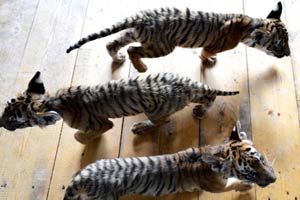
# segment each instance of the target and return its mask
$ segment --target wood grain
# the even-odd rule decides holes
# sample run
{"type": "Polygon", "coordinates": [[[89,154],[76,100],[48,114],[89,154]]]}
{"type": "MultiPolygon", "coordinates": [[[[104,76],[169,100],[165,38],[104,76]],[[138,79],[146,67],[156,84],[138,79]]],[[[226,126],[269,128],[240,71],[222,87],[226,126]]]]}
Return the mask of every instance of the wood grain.
{"type": "MultiPolygon", "coordinates": [[[[143,59],[148,66],[147,74],[167,71],[177,73],[199,81],[201,74],[204,82],[215,88],[223,90],[238,90],[242,93],[234,97],[218,97],[213,106],[200,122],[191,116],[193,104],[173,115],[169,124],[160,128],[153,132],[140,136],[134,136],[130,130],[132,123],[146,119],[144,114],[113,120],[115,126],[98,140],[84,146],[78,143],[73,137],[75,130],[60,122],[44,129],[31,128],[10,132],[0,129],[0,199],[8,200],[13,199],[47,199],[52,200],[61,199],[72,176],[75,172],[90,163],[102,158],[155,155],[176,152],[192,146],[221,143],[228,135],[236,119],[240,118],[243,128],[254,141],[254,146],[260,151],[265,153],[270,161],[276,159],[274,167],[278,178],[275,183],[263,189],[257,186],[252,190],[246,193],[231,192],[219,194],[201,192],[173,194],[160,197],[143,197],[136,195],[130,195],[120,198],[124,200],[150,200],[154,199],[175,200],[203,199],[207,200],[228,199],[243,200],[262,199],[279,200],[283,199],[294,200],[300,198],[299,172],[300,134],[299,125],[300,97],[299,58],[300,30],[298,25],[299,13],[299,0],[283,0],[283,13],[282,20],[287,24],[290,37],[291,57],[277,59],[257,50],[240,45],[233,50],[219,54],[217,65],[210,69],[206,69],[204,74],[200,73],[201,68],[198,49],[186,49],[178,48],[168,56],[151,59],[143,59]],[[170,131],[171,135],[165,133],[170,131]]],[[[210,0],[192,0],[188,1],[172,0],[161,1],[157,0],[146,1],[142,0],[127,1],[115,0],[84,0],[80,1],[64,0],[51,1],[47,0],[14,0],[10,1],[0,1],[0,83],[0,107],[2,111],[5,101],[18,92],[23,91],[35,71],[40,70],[47,90],[51,93],[55,92],[58,88],[81,84],[92,85],[123,77],[132,77],[139,75],[128,59],[122,66],[111,66],[111,59],[106,51],[105,44],[115,38],[117,34],[87,44],[69,54],[65,54],[66,48],[82,37],[107,27],[140,10],[152,8],[167,7],[190,8],[197,10],[226,13],[243,13],[255,17],[265,17],[277,2],[273,0],[264,1],[230,0],[226,1],[210,0]]],[[[126,46],[122,51],[126,54],[126,46]]]]}

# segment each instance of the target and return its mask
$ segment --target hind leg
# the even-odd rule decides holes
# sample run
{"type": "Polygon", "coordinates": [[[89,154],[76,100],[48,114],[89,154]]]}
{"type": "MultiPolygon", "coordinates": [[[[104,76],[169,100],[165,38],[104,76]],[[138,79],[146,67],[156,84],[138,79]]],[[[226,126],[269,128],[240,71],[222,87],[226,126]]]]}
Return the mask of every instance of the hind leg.
{"type": "Polygon", "coordinates": [[[166,48],[157,46],[144,45],[144,44],[140,47],[134,47],[130,46],[127,51],[128,51],[129,57],[132,63],[139,73],[140,72],[144,72],[147,70],[147,66],[141,61],[141,58],[152,58],[164,56],[168,54],[173,51],[175,47],[170,47],[166,48]]]}
{"type": "Polygon", "coordinates": [[[202,61],[202,64],[206,67],[210,67],[215,65],[216,63],[216,53],[211,52],[204,48],[203,49],[201,53],[201,56],[200,57],[202,61]]]}
{"type": "Polygon", "coordinates": [[[136,41],[134,34],[135,33],[131,31],[127,31],[127,32],[123,34],[118,38],[113,41],[108,43],[106,46],[107,50],[109,54],[112,58],[114,63],[121,64],[125,61],[125,55],[119,52],[120,49],[128,44],[136,41]]]}
{"type": "Polygon", "coordinates": [[[212,105],[216,97],[217,96],[203,96],[205,97],[201,97],[197,103],[199,103],[199,105],[196,105],[193,109],[193,116],[199,119],[202,119],[204,115],[212,105]]]}
{"type": "Polygon", "coordinates": [[[140,122],[134,123],[131,129],[132,132],[137,135],[140,135],[147,131],[154,129],[165,124],[169,122],[169,118],[167,117],[162,117],[164,118],[156,119],[150,119],[140,122]]]}
{"type": "Polygon", "coordinates": [[[77,131],[74,136],[75,139],[79,142],[83,144],[86,144],[97,138],[99,138],[103,133],[107,131],[113,127],[113,122],[107,119],[103,120],[99,120],[99,124],[100,128],[97,130],[89,130],[85,132],[81,131],[77,131]]]}

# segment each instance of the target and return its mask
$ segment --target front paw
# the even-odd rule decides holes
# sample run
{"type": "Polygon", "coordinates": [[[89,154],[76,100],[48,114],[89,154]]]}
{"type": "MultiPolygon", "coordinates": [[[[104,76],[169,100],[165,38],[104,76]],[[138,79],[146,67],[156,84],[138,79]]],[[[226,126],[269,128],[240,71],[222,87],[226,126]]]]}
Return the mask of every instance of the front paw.
{"type": "Polygon", "coordinates": [[[203,107],[202,105],[196,105],[193,109],[193,116],[198,119],[200,120],[203,119],[204,115],[206,112],[206,111],[203,107]]]}
{"type": "Polygon", "coordinates": [[[121,52],[116,53],[118,54],[113,58],[113,63],[118,64],[120,65],[124,63],[126,58],[125,54],[121,52]]]}
{"type": "Polygon", "coordinates": [[[235,190],[241,192],[245,192],[251,189],[252,189],[253,185],[253,184],[242,182],[240,182],[237,186],[235,190]]]}
{"type": "Polygon", "coordinates": [[[202,59],[202,64],[206,67],[211,67],[215,65],[217,61],[216,56],[212,56],[212,57],[206,59],[202,59]]]}
{"type": "Polygon", "coordinates": [[[87,144],[96,139],[97,138],[99,138],[102,134],[101,132],[99,133],[95,131],[96,132],[90,132],[88,133],[80,131],[78,131],[74,134],[74,138],[79,142],[82,144],[87,144]]]}
{"type": "Polygon", "coordinates": [[[146,121],[140,122],[138,122],[134,123],[132,127],[131,126],[131,131],[136,135],[140,135],[142,134],[151,127],[153,127],[153,123],[149,120],[146,121]]]}

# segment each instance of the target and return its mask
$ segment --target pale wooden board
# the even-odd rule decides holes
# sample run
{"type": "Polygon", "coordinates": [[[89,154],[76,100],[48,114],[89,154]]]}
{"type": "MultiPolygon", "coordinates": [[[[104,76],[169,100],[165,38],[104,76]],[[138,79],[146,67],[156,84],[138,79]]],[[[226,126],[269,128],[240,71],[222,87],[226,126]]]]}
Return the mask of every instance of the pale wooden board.
{"type": "MultiPolygon", "coordinates": [[[[102,135],[100,139],[94,141],[86,145],[83,145],[77,142],[73,137],[76,130],[69,127],[65,124],[63,128],[55,166],[50,190],[48,199],[62,199],[65,192],[64,188],[70,183],[72,175],[84,167],[88,164],[104,158],[118,158],[122,124],[123,118],[118,119],[113,119],[114,127],[102,135]]],[[[128,77],[129,67],[129,62],[126,62],[118,68],[112,68],[111,63],[112,59],[108,54],[105,45],[105,44],[115,36],[104,38],[85,45],[78,50],[75,50],[66,56],[78,54],[75,67],[74,75],[72,81],[72,85],[94,85],[107,82],[112,79],[124,78],[128,77]]],[[[90,0],[89,3],[82,35],[84,36],[98,31],[109,26],[118,20],[122,19],[120,16],[126,16],[132,13],[129,8],[127,11],[121,8],[129,5],[134,11],[136,3],[132,1],[132,5],[121,1],[106,1],[90,0]],[[120,17],[115,17],[115,13],[118,13],[120,17]],[[117,7],[114,5],[120,5],[117,7]]],[[[73,39],[70,43],[65,43],[65,48],[80,39],[79,37],[73,39]]]]}
{"type": "MultiPolygon", "coordinates": [[[[34,0],[29,2],[14,0],[16,1],[1,1],[0,4],[0,69],[1,67],[0,76],[0,94],[0,109],[2,113],[2,111],[8,98],[14,93],[13,88],[15,84],[18,71],[22,61],[24,51],[36,12],[39,0],[34,0]]],[[[3,129],[0,129],[0,133],[1,133],[3,129]]]]}
{"type": "MultiPolygon", "coordinates": [[[[60,44],[69,37],[62,30],[66,29],[70,31],[70,35],[75,35],[80,33],[81,29],[71,25],[67,25],[63,19],[70,17],[80,25],[84,21],[79,17],[81,12],[85,10],[85,3],[81,1],[83,4],[70,1],[63,1],[51,2],[42,0],[39,4],[35,18],[32,24],[32,29],[30,34],[27,39],[27,43],[21,66],[19,70],[15,87],[13,89],[14,93],[21,92],[26,89],[28,82],[32,77],[36,70],[40,70],[45,81],[46,89],[52,91],[56,88],[70,84],[71,78],[71,73],[67,74],[73,67],[75,59],[71,57],[65,59],[60,52],[60,44]],[[57,73],[61,69],[65,69],[66,74],[62,76],[57,73]],[[58,12],[44,12],[52,9],[58,12]],[[45,32],[41,33],[42,28],[40,26],[44,26],[45,32]],[[43,24],[40,20],[44,20],[48,24],[43,24]],[[76,13],[77,17],[73,17],[76,13]],[[55,77],[55,82],[52,78],[55,77]]],[[[44,129],[37,128],[29,128],[11,133],[6,132],[1,137],[1,178],[7,183],[7,187],[1,191],[1,195],[0,199],[46,199],[51,177],[61,126],[61,121],[54,126],[50,126],[44,129]]],[[[24,6],[23,9],[29,9],[24,6]]]]}
{"type": "MultiPolygon", "coordinates": [[[[85,10],[83,5],[87,6],[87,1],[60,1],[56,2],[42,1],[39,7],[39,13],[33,22],[37,1],[24,2],[16,1],[0,3],[1,40],[0,49],[0,60],[1,66],[0,79],[6,82],[0,85],[1,99],[2,104],[17,91],[22,91],[37,68],[43,72],[46,88],[53,92],[60,87],[69,85],[77,52],[67,55],[63,53],[68,46],[79,39],[85,10]],[[61,68],[61,73],[57,73],[57,67],[61,68]],[[28,37],[31,26],[33,33],[28,37]],[[24,52],[27,39],[28,43],[24,52]]],[[[249,61],[251,96],[251,115],[254,121],[253,128],[254,145],[261,151],[265,151],[269,159],[277,158],[275,166],[277,172],[280,171],[280,177],[275,184],[265,189],[257,189],[257,199],[294,199],[299,196],[299,164],[296,159],[299,154],[299,129],[295,106],[296,96],[292,97],[293,81],[290,62],[292,61],[296,88],[298,93],[298,72],[299,30],[296,24],[298,0],[284,2],[287,14],[283,19],[287,21],[291,44],[292,60],[286,58],[282,60],[274,59],[256,50],[249,50],[249,61]],[[282,88],[288,91],[289,95],[281,95],[282,88]],[[276,71],[279,78],[272,77],[276,71]],[[261,129],[268,133],[260,134],[261,129]],[[257,94],[257,88],[262,88],[257,94]],[[280,116],[276,115],[279,110],[280,116]]],[[[22,195],[22,199],[45,199],[55,153],[61,122],[54,126],[50,126],[45,129],[34,128],[18,131],[12,134],[0,128],[0,172],[2,176],[0,180],[0,199],[20,199],[18,195],[22,195]],[[19,194],[14,194],[16,187],[19,194]]],[[[247,87],[243,44],[236,49],[219,55],[217,66],[206,73],[206,82],[221,89],[235,88],[244,92],[238,97],[218,99],[204,121],[211,133],[221,132],[215,139],[201,129],[201,144],[216,144],[221,142],[229,132],[227,120],[239,115],[246,131],[251,132],[251,121],[248,113],[247,87]],[[225,116],[220,118],[218,112],[226,107],[225,116]],[[213,126],[215,121],[222,126],[213,126]]],[[[105,133],[101,139],[85,147],[76,142],[73,138],[74,130],[65,125],[58,154],[48,199],[61,199],[64,192],[62,186],[68,184],[73,173],[87,164],[101,158],[112,158],[118,156],[121,127],[121,119],[115,121],[114,129],[105,133]]],[[[171,123],[167,128],[173,130],[173,135],[167,137],[163,128],[154,133],[139,137],[134,137],[130,131],[131,124],[144,119],[143,115],[126,118],[122,134],[121,156],[137,156],[172,153],[190,146],[198,145],[198,137],[194,131],[199,131],[198,122],[190,116],[192,105],[172,116],[171,123]]],[[[86,20],[83,35],[96,31],[142,9],[169,5],[179,7],[189,6],[195,9],[218,12],[237,12],[236,8],[241,3],[234,1],[224,2],[198,1],[163,1],[140,1],[134,2],[102,1],[100,6],[92,0],[89,6],[93,5],[86,20]],[[120,9],[128,6],[131,9],[120,9]]],[[[94,84],[112,79],[128,76],[129,61],[119,68],[112,69],[110,65],[111,59],[106,52],[105,44],[112,37],[87,44],[79,52],[72,84],[94,84]]],[[[148,73],[162,71],[174,71],[199,80],[200,61],[196,51],[178,48],[175,52],[164,58],[145,60],[149,67],[148,73]]],[[[245,1],[245,13],[251,16],[262,17],[268,14],[275,1],[261,2],[245,1]],[[258,7],[250,5],[261,5],[260,12],[256,11],[258,7]]],[[[253,199],[253,192],[244,194],[232,192],[216,195],[201,193],[199,199],[253,199]]],[[[121,199],[197,199],[198,193],[183,193],[157,198],[142,198],[138,196],[129,196],[121,199]]],[[[131,77],[137,74],[131,66],[131,77]]]]}
{"type": "MultiPolygon", "coordinates": [[[[229,135],[236,120],[240,118],[243,130],[247,132],[249,138],[251,138],[250,104],[248,96],[247,65],[246,66],[245,47],[243,44],[239,44],[238,47],[228,51],[217,54],[217,64],[212,68],[206,69],[202,76],[202,81],[214,88],[222,90],[231,91],[237,90],[241,93],[239,95],[231,97],[218,97],[211,108],[201,121],[200,140],[200,144],[201,146],[209,144],[212,145],[217,145],[223,142],[229,135]]],[[[206,10],[223,13],[243,13],[243,1],[238,2],[234,0],[228,1],[213,1],[209,0],[205,5],[206,10]]],[[[233,192],[229,192],[217,194],[206,192],[200,193],[200,199],[210,199],[210,200],[223,198],[228,199],[255,199],[254,189],[245,193],[233,192]]]]}
{"type": "Polygon", "coordinates": [[[291,1],[287,0],[283,2],[285,17],[286,22],[289,35],[289,43],[291,51],[291,58],[293,70],[294,80],[295,85],[297,102],[298,108],[298,115],[300,112],[300,61],[300,57],[299,59],[300,51],[300,32],[299,23],[298,19],[300,18],[300,14],[299,10],[300,6],[300,2],[299,0],[295,0],[291,1]]]}
{"type": "MultiPolygon", "coordinates": [[[[267,55],[264,53],[248,48],[247,50],[248,62],[251,110],[253,137],[254,144],[260,151],[265,153],[270,161],[277,159],[274,166],[278,180],[273,184],[263,189],[256,186],[256,199],[298,199],[300,193],[299,174],[300,166],[299,159],[300,149],[299,120],[297,111],[297,107],[291,62],[291,58],[287,57],[280,59],[267,55]]],[[[257,16],[266,15],[269,13],[267,8],[271,8],[277,3],[274,1],[262,1],[255,0],[245,2],[245,12],[257,16]]],[[[285,22],[285,17],[283,14],[282,18],[285,22]]]]}

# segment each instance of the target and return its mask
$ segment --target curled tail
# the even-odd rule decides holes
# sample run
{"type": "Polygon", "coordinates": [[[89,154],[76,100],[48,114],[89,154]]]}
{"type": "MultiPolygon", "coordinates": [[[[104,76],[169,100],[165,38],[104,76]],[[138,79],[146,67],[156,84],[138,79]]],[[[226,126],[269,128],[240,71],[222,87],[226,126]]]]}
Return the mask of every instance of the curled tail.
{"type": "Polygon", "coordinates": [[[137,15],[136,16],[127,18],[122,22],[116,24],[111,27],[100,31],[101,32],[91,34],[85,37],[80,39],[78,42],[71,46],[66,50],[66,53],[69,53],[73,50],[79,48],[86,43],[91,41],[105,37],[126,29],[134,27],[138,22],[141,16],[137,15]]]}

